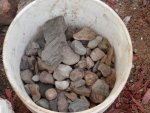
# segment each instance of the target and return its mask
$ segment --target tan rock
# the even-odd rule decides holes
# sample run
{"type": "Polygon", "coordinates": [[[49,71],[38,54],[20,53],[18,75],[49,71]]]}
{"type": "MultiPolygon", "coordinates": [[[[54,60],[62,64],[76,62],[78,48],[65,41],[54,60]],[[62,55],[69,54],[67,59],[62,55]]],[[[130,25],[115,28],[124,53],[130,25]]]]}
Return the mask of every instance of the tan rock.
{"type": "Polygon", "coordinates": [[[54,80],[52,74],[49,73],[45,71],[44,71],[42,72],[41,72],[39,77],[40,81],[40,82],[50,84],[54,84],[54,80]]]}
{"type": "Polygon", "coordinates": [[[73,88],[73,91],[77,94],[88,97],[90,96],[91,90],[90,89],[85,87],[84,85],[83,87],[75,88],[73,88]]]}
{"type": "Polygon", "coordinates": [[[109,76],[112,72],[112,71],[111,67],[105,64],[101,63],[98,68],[99,71],[101,71],[102,75],[105,77],[109,76]]]}
{"type": "Polygon", "coordinates": [[[110,46],[110,45],[109,41],[105,38],[103,38],[103,39],[98,45],[99,48],[104,51],[107,52],[110,46]]]}
{"type": "Polygon", "coordinates": [[[22,80],[26,83],[33,83],[32,79],[33,75],[31,71],[28,69],[27,70],[21,71],[20,75],[22,80]]]}
{"type": "Polygon", "coordinates": [[[74,69],[70,74],[70,79],[73,81],[79,80],[83,78],[84,76],[84,71],[81,69],[74,69]]]}
{"type": "Polygon", "coordinates": [[[105,64],[110,66],[113,58],[114,52],[113,48],[111,48],[113,47],[109,48],[107,55],[107,57],[105,61],[105,64]]]}
{"type": "Polygon", "coordinates": [[[94,62],[92,60],[88,55],[86,58],[87,68],[89,69],[93,67],[94,66],[94,62]]]}
{"type": "Polygon", "coordinates": [[[46,90],[45,95],[46,99],[51,100],[55,99],[57,97],[57,93],[55,89],[53,88],[49,88],[51,89],[46,90]]]}
{"type": "Polygon", "coordinates": [[[116,81],[116,74],[115,70],[112,70],[112,74],[106,78],[106,81],[111,89],[113,89],[114,86],[116,81]]]}
{"type": "Polygon", "coordinates": [[[96,48],[91,52],[90,57],[91,57],[93,61],[97,61],[101,59],[105,54],[105,53],[98,48],[96,48]]]}
{"type": "Polygon", "coordinates": [[[76,94],[72,92],[70,93],[65,93],[65,96],[72,101],[75,101],[77,98],[77,94],[76,94]]]}
{"type": "Polygon", "coordinates": [[[83,59],[78,62],[78,67],[82,69],[84,69],[88,66],[87,65],[86,59],[83,59]]]}

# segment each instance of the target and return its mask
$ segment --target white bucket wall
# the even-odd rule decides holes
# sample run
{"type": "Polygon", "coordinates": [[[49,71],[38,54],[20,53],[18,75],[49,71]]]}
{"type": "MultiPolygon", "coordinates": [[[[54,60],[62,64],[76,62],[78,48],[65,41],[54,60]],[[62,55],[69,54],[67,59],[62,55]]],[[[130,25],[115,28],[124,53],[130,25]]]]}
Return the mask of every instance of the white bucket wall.
{"type": "Polygon", "coordinates": [[[15,91],[19,97],[23,102],[32,112],[37,113],[55,113],[57,112],[50,111],[36,105],[30,98],[25,91],[23,84],[20,78],[20,64],[21,58],[27,45],[32,38],[36,36],[37,33],[39,33],[39,28],[48,20],[53,18],[57,16],[63,15],[67,24],[78,27],[89,26],[99,34],[102,35],[108,39],[115,50],[116,58],[116,66],[117,80],[114,88],[110,94],[104,102],[93,108],[79,113],[101,113],[105,111],[114,101],[120,93],[124,86],[128,78],[131,69],[132,63],[132,47],[130,37],[128,32],[124,24],[115,12],[104,3],[98,0],[36,0],[23,9],[16,17],[10,26],[8,31],[4,42],[3,55],[3,60],[6,73],[10,83],[15,91]]]}

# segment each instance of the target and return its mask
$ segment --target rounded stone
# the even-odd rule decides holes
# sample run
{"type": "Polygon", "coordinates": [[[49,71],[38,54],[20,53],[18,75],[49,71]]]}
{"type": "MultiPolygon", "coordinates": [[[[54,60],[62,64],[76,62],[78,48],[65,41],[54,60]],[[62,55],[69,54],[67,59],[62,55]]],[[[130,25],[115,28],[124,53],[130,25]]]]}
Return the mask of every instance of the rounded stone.
{"type": "Polygon", "coordinates": [[[55,81],[55,85],[57,89],[62,90],[64,90],[68,88],[69,86],[69,82],[67,81],[55,81]]]}
{"type": "Polygon", "coordinates": [[[52,89],[48,89],[45,93],[45,97],[49,100],[52,100],[56,98],[57,97],[57,93],[55,89],[54,88],[50,88],[52,89]]]}

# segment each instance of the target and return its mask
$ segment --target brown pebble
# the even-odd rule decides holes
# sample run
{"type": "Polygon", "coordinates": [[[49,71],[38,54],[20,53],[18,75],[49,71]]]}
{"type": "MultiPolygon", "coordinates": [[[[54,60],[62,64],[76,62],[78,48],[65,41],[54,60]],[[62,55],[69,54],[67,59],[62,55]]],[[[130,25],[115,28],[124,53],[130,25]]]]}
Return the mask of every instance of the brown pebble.
{"type": "Polygon", "coordinates": [[[84,69],[87,67],[87,63],[85,59],[83,59],[79,61],[78,64],[79,68],[84,69]]]}
{"type": "Polygon", "coordinates": [[[115,70],[112,70],[112,74],[106,78],[106,81],[111,89],[113,89],[114,86],[116,81],[116,74],[115,70]]]}
{"type": "Polygon", "coordinates": [[[111,67],[105,64],[101,63],[98,68],[99,71],[101,71],[102,75],[105,77],[109,76],[112,72],[112,71],[111,67]]]}
{"type": "Polygon", "coordinates": [[[52,75],[52,74],[49,73],[45,71],[44,71],[40,73],[40,81],[41,83],[54,84],[54,79],[52,75]]]}
{"type": "Polygon", "coordinates": [[[73,37],[74,39],[79,40],[92,40],[96,38],[97,34],[94,32],[88,27],[84,27],[84,28],[79,31],[79,32],[74,34],[73,37]]]}
{"type": "Polygon", "coordinates": [[[97,61],[101,59],[105,54],[105,53],[98,48],[96,48],[91,52],[90,57],[91,57],[93,61],[97,61]]]}
{"type": "Polygon", "coordinates": [[[113,58],[114,52],[113,48],[111,48],[113,47],[109,48],[107,55],[107,57],[105,61],[105,64],[110,66],[113,58]]]}
{"type": "Polygon", "coordinates": [[[70,79],[73,81],[75,81],[83,78],[84,76],[84,71],[81,69],[74,69],[70,74],[70,79]]]}
{"type": "Polygon", "coordinates": [[[30,83],[29,88],[31,92],[31,95],[34,102],[37,102],[39,99],[40,101],[41,95],[39,91],[39,86],[36,84],[31,84],[30,83]]]}
{"type": "Polygon", "coordinates": [[[77,94],[82,95],[88,97],[90,96],[91,90],[90,89],[85,87],[86,86],[84,86],[77,88],[73,88],[73,91],[77,94]]]}
{"type": "Polygon", "coordinates": [[[64,96],[64,92],[62,92],[58,94],[58,111],[61,112],[67,112],[68,110],[68,102],[65,95],[64,96]]]}
{"type": "Polygon", "coordinates": [[[20,75],[22,80],[26,83],[28,84],[33,83],[34,83],[32,80],[33,75],[31,71],[28,69],[27,70],[21,71],[20,75]]]}
{"type": "Polygon", "coordinates": [[[107,55],[103,55],[105,56],[101,59],[100,63],[105,63],[106,59],[107,59],[107,55]]]}
{"type": "Polygon", "coordinates": [[[98,45],[99,48],[105,52],[107,52],[110,46],[110,45],[109,41],[105,38],[103,38],[103,39],[98,45]]]}
{"type": "Polygon", "coordinates": [[[85,74],[84,79],[85,77],[86,85],[89,86],[93,85],[98,78],[98,77],[95,73],[88,71],[86,71],[85,74]]]}
{"type": "Polygon", "coordinates": [[[88,55],[86,58],[87,68],[89,69],[93,67],[94,66],[94,62],[92,60],[88,55]]]}
{"type": "Polygon", "coordinates": [[[55,89],[53,88],[46,90],[45,95],[46,99],[51,100],[55,99],[57,97],[57,93],[55,89]]]}
{"type": "Polygon", "coordinates": [[[72,101],[75,101],[77,98],[77,94],[76,94],[72,92],[70,93],[65,93],[65,96],[72,101]]]}

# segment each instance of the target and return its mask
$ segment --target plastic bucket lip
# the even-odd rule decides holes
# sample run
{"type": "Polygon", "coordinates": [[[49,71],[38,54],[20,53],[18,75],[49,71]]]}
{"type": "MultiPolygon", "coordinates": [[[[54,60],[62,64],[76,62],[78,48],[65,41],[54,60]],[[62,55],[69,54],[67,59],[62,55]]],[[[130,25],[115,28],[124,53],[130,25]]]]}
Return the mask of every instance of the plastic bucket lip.
{"type": "MultiPolygon", "coordinates": [[[[19,20],[20,16],[22,16],[26,11],[27,10],[35,5],[36,3],[44,1],[42,0],[37,0],[35,1],[34,1],[28,5],[21,11],[20,12],[15,18],[11,24],[8,30],[4,41],[3,50],[3,62],[5,71],[8,79],[11,85],[19,97],[24,103],[24,105],[25,103],[27,107],[28,106],[31,111],[36,111],[36,109],[42,112],[51,113],[59,113],[57,112],[56,112],[44,109],[45,108],[40,107],[35,104],[32,103],[24,98],[19,92],[17,88],[17,87],[14,86],[14,82],[11,78],[11,76],[9,68],[9,62],[7,61],[6,52],[8,52],[7,49],[7,41],[8,41],[10,37],[8,37],[9,31],[10,33],[13,28],[13,27],[17,22],[19,20]]],[[[122,90],[129,76],[129,75],[131,68],[131,64],[128,69],[127,73],[124,73],[124,75],[126,75],[124,79],[114,94],[109,96],[109,100],[107,99],[100,104],[93,108],[91,108],[87,110],[79,112],[77,113],[96,113],[100,111],[108,108],[109,106],[108,102],[109,103],[112,103],[118,96],[122,90]],[[112,102],[109,102],[110,101],[112,102]]],[[[128,31],[126,27],[118,15],[107,5],[101,1],[97,0],[93,0],[93,2],[97,2],[96,3],[101,5],[109,10],[118,21],[123,30],[124,30],[126,37],[128,37],[127,39],[129,46],[129,54],[131,58],[128,60],[131,60],[132,63],[132,46],[130,38],[128,31]]]]}

